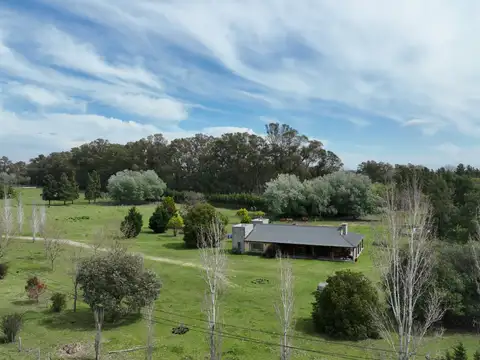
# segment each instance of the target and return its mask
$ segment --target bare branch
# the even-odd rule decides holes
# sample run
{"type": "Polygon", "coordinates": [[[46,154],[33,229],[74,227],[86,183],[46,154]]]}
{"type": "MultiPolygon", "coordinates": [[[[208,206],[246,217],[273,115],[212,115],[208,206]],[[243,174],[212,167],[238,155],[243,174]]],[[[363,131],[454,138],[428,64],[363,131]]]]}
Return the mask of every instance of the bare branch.
{"type": "Polygon", "coordinates": [[[76,312],[77,307],[78,293],[78,286],[79,284],[78,279],[80,262],[82,258],[83,252],[83,248],[77,247],[72,248],[72,253],[70,257],[70,261],[71,265],[70,274],[74,290],[73,297],[74,302],[73,305],[73,312],[76,312]]]}
{"type": "Polygon", "coordinates": [[[203,275],[206,286],[206,291],[205,295],[206,305],[205,312],[207,316],[208,324],[208,338],[210,353],[210,360],[217,360],[221,359],[221,330],[219,325],[220,311],[220,299],[226,285],[226,274],[227,258],[222,247],[223,227],[219,219],[215,218],[210,225],[201,231],[202,235],[199,245],[199,250],[203,271],[203,275]]]}
{"type": "Polygon", "coordinates": [[[417,184],[415,180],[402,191],[398,191],[394,186],[387,187],[382,224],[375,229],[375,242],[381,246],[374,247],[373,255],[375,267],[379,272],[386,295],[386,299],[388,307],[383,313],[377,310],[375,314],[381,335],[387,340],[398,355],[398,360],[407,360],[413,358],[424,337],[433,324],[442,318],[444,311],[442,304],[443,295],[431,289],[432,272],[434,260],[432,221],[430,205],[417,184]],[[419,306],[419,300],[423,297],[427,302],[424,322],[416,321],[415,313],[419,306]]]}
{"type": "Polygon", "coordinates": [[[147,321],[147,343],[145,348],[146,350],[146,360],[152,360],[153,358],[153,353],[154,331],[154,326],[153,315],[155,306],[155,302],[153,300],[145,309],[145,318],[147,321]]]}
{"type": "Polygon", "coordinates": [[[41,205],[43,206],[40,206],[40,210],[39,227],[39,232],[42,233],[46,230],[47,216],[46,210],[46,206],[45,205],[41,205]]]}
{"type": "Polygon", "coordinates": [[[31,224],[32,237],[32,241],[35,242],[37,234],[40,232],[40,217],[38,208],[36,204],[34,203],[32,207],[31,224]]]}
{"type": "Polygon", "coordinates": [[[17,200],[17,219],[18,229],[18,233],[21,234],[23,233],[24,217],[24,210],[21,196],[19,193],[17,200]]]}
{"type": "Polygon", "coordinates": [[[289,360],[291,357],[291,337],[294,326],[294,318],[293,320],[294,312],[294,279],[292,265],[288,258],[283,258],[281,253],[277,252],[276,256],[279,266],[280,281],[279,285],[280,295],[280,301],[274,305],[277,316],[280,323],[282,336],[280,342],[280,360],[289,360]]]}
{"type": "Polygon", "coordinates": [[[8,196],[6,190],[3,201],[3,207],[0,218],[0,259],[5,256],[14,231],[14,221],[12,213],[11,199],[8,196]]]}
{"type": "Polygon", "coordinates": [[[45,229],[43,233],[44,241],[45,254],[46,258],[50,261],[51,269],[53,272],[56,259],[60,256],[64,248],[64,242],[61,238],[61,232],[56,229],[45,229]]]}
{"type": "Polygon", "coordinates": [[[104,319],[104,311],[103,307],[99,306],[96,306],[94,310],[94,314],[96,333],[94,349],[95,347],[95,360],[99,360],[100,358],[101,346],[101,337],[102,327],[104,319]]]}

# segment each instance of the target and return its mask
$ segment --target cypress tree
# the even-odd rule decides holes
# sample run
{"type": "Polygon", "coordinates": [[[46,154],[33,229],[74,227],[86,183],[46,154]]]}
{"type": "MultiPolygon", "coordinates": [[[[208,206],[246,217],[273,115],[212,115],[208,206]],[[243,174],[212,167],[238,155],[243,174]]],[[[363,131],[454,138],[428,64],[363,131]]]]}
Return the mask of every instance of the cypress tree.
{"type": "Polygon", "coordinates": [[[71,174],[70,180],[71,184],[71,194],[70,199],[73,205],[73,201],[79,199],[80,193],[80,189],[78,184],[76,180],[76,174],[74,170],[71,174]]]}
{"type": "Polygon", "coordinates": [[[42,194],[42,198],[44,201],[48,201],[50,207],[52,199],[53,200],[57,200],[58,198],[58,185],[56,181],[53,176],[54,175],[48,174],[47,173],[44,180],[44,184],[42,194]]]}
{"type": "Polygon", "coordinates": [[[68,201],[72,200],[73,199],[74,191],[73,186],[71,181],[66,174],[67,173],[62,173],[58,185],[58,199],[64,201],[64,205],[68,201]]]}
{"type": "Polygon", "coordinates": [[[100,193],[101,187],[100,178],[98,174],[94,169],[92,172],[88,174],[87,187],[86,185],[85,199],[89,201],[89,204],[92,200],[96,203],[96,199],[100,197],[100,193]]]}

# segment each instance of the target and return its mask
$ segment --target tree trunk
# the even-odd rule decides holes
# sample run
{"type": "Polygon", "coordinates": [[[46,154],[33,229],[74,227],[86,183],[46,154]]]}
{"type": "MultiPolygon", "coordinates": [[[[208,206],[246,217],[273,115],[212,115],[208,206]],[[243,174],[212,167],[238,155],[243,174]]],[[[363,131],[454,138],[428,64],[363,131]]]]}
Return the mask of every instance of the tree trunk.
{"type": "Polygon", "coordinates": [[[74,295],[73,300],[74,298],[73,307],[73,312],[76,312],[77,308],[77,304],[78,290],[78,284],[79,283],[75,282],[74,287],[74,295]]]}
{"type": "Polygon", "coordinates": [[[177,236],[177,229],[175,228],[173,228],[173,232],[175,237],[177,236]]]}
{"type": "Polygon", "coordinates": [[[64,200],[64,205],[66,205],[66,200],[64,200]]]}

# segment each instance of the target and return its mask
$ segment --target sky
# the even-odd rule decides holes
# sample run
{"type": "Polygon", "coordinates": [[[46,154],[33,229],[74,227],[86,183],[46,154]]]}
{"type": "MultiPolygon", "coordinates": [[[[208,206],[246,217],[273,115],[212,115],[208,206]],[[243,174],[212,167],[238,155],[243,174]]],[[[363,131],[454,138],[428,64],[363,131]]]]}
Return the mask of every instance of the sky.
{"type": "Polygon", "coordinates": [[[0,153],[16,161],[70,148],[100,138],[123,143],[161,132],[169,139],[190,136],[199,132],[217,136],[227,132],[246,131],[263,135],[267,122],[287,123],[310,138],[322,141],[326,148],[338,154],[348,168],[356,168],[358,163],[368,160],[421,164],[436,167],[460,162],[480,166],[480,43],[477,39],[480,32],[480,2],[473,0],[336,1],[309,0],[1,0],[0,5],[0,153]]]}

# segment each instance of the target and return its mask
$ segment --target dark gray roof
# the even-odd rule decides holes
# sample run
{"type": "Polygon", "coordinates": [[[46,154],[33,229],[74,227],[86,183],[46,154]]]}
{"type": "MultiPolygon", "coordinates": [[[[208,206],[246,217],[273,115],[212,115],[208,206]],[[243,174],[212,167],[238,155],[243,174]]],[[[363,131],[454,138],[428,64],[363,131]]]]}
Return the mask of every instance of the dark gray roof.
{"type": "Polygon", "coordinates": [[[253,229],[244,241],[254,242],[288,244],[326,246],[341,247],[349,248],[358,246],[365,235],[350,232],[345,235],[341,235],[337,227],[333,226],[310,226],[298,225],[276,224],[255,224],[253,229]]]}

